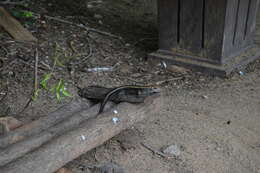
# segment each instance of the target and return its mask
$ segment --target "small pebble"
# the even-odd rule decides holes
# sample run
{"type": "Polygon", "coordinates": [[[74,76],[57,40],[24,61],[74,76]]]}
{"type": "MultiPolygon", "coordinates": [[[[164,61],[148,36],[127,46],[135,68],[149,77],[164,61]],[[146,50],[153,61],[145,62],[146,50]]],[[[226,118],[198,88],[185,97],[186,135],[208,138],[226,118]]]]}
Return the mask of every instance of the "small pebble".
{"type": "Polygon", "coordinates": [[[203,95],[202,98],[204,99],[208,99],[209,97],[205,95],[203,95]]]}
{"type": "Polygon", "coordinates": [[[93,8],[94,6],[92,4],[88,4],[87,7],[89,9],[93,8]]]}
{"type": "Polygon", "coordinates": [[[103,25],[103,22],[100,20],[97,22],[101,25],[103,25]]]}
{"type": "Polygon", "coordinates": [[[98,14],[94,14],[94,18],[97,19],[102,19],[104,17],[102,15],[98,14]]]}
{"type": "Polygon", "coordinates": [[[119,118],[115,117],[113,117],[112,120],[114,124],[117,124],[119,122],[119,118]]]}
{"type": "Polygon", "coordinates": [[[167,67],[167,65],[165,61],[162,61],[161,63],[162,67],[166,69],[167,67]]]}
{"type": "Polygon", "coordinates": [[[181,152],[180,148],[176,145],[172,145],[168,146],[165,150],[164,148],[163,153],[168,154],[175,156],[179,156],[181,153],[181,152]]]}
{"type": "Polygon", "coordinates": [[[84,142],[86,139],[87,138],[83,135],[81,135],[81,138],[84,142]]]}

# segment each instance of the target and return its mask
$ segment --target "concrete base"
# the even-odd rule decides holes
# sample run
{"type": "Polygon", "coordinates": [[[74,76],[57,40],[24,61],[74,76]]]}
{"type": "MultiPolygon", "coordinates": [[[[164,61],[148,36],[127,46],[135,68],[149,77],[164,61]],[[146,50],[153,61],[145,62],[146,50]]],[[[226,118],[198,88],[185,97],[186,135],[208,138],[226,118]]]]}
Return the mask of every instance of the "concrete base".
{"type": "Polygon", "coordinates": [[[208,62],[204,62],[197,59],[193,59],[190,57],[186,58],[185,56],[173,55],[175,54],[165,51],[161,51],[159,50],[156,52],[149,54],[148,58],[153,58],[158,59],[162,61],[166,61],[167,63],[174,64],[194,69],[201,72],[205,73],[224,77],[229,75],[231,72],[236,70],[245,68],[249,63],[255,60],[260,57],[260,46],[258,45],[254,45],[253,47],[245,51],[241,54],[238,56],[231,58],[230,59],[227,63],[223,64],[215,64],[208,62]]]}

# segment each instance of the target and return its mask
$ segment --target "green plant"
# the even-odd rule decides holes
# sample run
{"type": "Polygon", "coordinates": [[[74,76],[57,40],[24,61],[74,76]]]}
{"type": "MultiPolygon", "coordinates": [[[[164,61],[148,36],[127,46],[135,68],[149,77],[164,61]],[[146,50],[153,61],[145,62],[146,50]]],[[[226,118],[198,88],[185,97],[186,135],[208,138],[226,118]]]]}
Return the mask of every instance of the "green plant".
{"type": "Polygon", "coordinates": [[[49,74],[45,74],[43,79],[41,80],[40,84],[43,89],[48,90],[47,83],[47,81],[51,78],[52,74],[53,73],[47,73],[49,74]]]}
{"type": "Polygon", "coordinates": [[[32,12],[30,11],[23,11],[13,10],[12,13],[12,15],[18,18],[34,18],[34,16],[32,12]]]}
{"type": "Polygon", "coordinates": [[[63,79],[60,79],[58,83],[52,87],[51,91],[54,93],[55,93],[57,101],[60,102],[62,97],[62,96],[71,97],[73,96],[67,91],[67,89],[65,87],[63,79]]]}
{"type": "Polygon", "coordinates": [[[24,24],[31,25],[36,22],[36,17],[33,12],[29,11],[19,10],[15,10],[11,11],[12,15],[19,19],[22,19],[24,24]]]}
{"type": "Polygon", "coordinates": [[[32,98],[33,101],[36,101],[39,95],[40,89],[36,89],[38,90],[34,91],[32,98]]]}
{"type": "MultiPolygon", "coordinates": [[[[58,83],[54,84],[50,89],[48,86],[48,82],[52,77],[53,73],[47,73],[49,74],[45,74],[43,78],[40,82],[40,85],[43,90],[51,91],[51,92],[55,94],[57,101],[60,102],[63,96],[64,97],[73,97],[67,90],[65,86],[65,83],[63,79],[59,79],[58,83]]],[[[34,101],[38,98],[39,94],[39,93],[41,89],[37,89],[34,93],[33,97],[32,95],[32,100],[34,101]]]]}
{"type": "MultiPolygon", "coordinates": [[[[54,60],[52,70],[51,68],[51,72],[44,74],[43,78],[40,82],[40,85],[43,90],[50,91],[55,94],[57,101],[60,102],[63,96],[64,97],[72,97],[72,93],[71,95],[67,90],[65,86],[65,83],[63,79],[59,79],[57,83],[50,87],[49,88],[48,84],[51,79],[54,79],[54,72],[56,65],[63,66],[63,65],[59,60],[59,59],[61,56],[61,55],[58,50],[60,49],[60,47],[57,42],[56,44],[55,42],[55,49],[53,59],[54,60]]],[[[35,101],[39,95],[40,89],[37,89],[34,93],[34,94],[32,98],[35,101]]]]}

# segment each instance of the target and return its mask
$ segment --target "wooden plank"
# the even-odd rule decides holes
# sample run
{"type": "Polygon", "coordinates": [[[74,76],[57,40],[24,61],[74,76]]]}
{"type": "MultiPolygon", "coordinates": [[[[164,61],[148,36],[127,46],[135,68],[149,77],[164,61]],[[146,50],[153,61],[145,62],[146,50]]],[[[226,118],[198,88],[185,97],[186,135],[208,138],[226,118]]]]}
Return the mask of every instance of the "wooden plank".
{"type": "Polygon", "coordinates": [[[244,40],[246,32],[246,25],[247,21],[249,0],[239,0],[239,4],[237,20],[236,22],[237,22],[236,28],[235,35],[234,43],[236,47],[241,47],[241,45],[244,40]]]}
{"type": "Polygon", "coordinates": [[[205,50],[207,57],[204,57],[219,63],[221,62],[223,39],[224,33],[225,19],[227,0],[206,0],[205,3],[205,50]]]}
{"type": "Polygon", "coordinates": [[[37,39],[26,29],[14,18],[2,7],[0,7],[0,26],[1,26],[15,39],[21,41],[37,41],[37,39]]]}
{"type": "Polygon", "coordinates": [[[181,15],[180,22],[180,47],[192,52],[194,54],[198,54],[203,50],[201,50],[204,45],[203,44],[203,34],[204,26],[203,22],[204,18],[203,14],[204,5],[204,1],[206,0],[191,0],[193,1],[187,0],[183,0],[181,1],[180,10],[180,17],[181,15]]]}
{"type": "Polygon", "coordinates": [[[159,24],[159,48],[163,50],[169,50],[177,45],[178,39],[179,30],[178,17],[178,4],[180,0],[159,0],[158,3],[159,12],[158,13],[160,23],[159,24]]]}
{"type": "Polygon", "coordinates": [[[76,129],[53,140],[39,148],[19,159],[5,166],[0,168],[1,172],[6,173],[53,173],[67,163],[75,159],[81,155],[94,148],[102,144],[109,139],[120,133],[121,131],[126,129],[132,126],[136,123],[145,119],[152,113],[158,112],[162,103],[160,97],[156,96],[152,96],[147,98],[144,103],[140,104],[134,104],[124,103],[120,104],[113,109],[83,123],[76,129]],[[116,122],[111,121],[117,116],[120,120],[116,122]],[[115,108],[118,112],[118,114],[114,113],[115,108]]]}

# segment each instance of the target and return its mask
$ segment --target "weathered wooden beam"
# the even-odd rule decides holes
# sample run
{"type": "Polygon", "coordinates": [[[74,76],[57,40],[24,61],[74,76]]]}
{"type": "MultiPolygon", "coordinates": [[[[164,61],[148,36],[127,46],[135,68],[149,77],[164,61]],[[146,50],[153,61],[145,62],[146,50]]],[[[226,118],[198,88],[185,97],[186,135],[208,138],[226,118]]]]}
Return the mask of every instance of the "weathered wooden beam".
{"type": "Polygon", "coordinates": [[[154,113],[158,111],[161,103],[159,96],[153,96],[146,99],[144,103],[135,105],[134,104],[124,103],[120,104],[111,110],[102,114],[83,123],[79,127],[79,128],[66,134],[54,139],[41,147],[19,159],[9,164],[4,167],[0,168],[0,171],[6,173],[52,173],[54,172],[67,163],[78,157],[84,153],[102,144],[109,139],[118,134],[123,130],[128,128],[134,125],[135,123],[140,121],[149,116],[149,114],[154,113]],[[118,121],[113,121],[114,118],[118,118],[118,121]],[[116,114],[114,110],[118,110],[116,114]]]}
{"type": "Polygon", "coordinates": [[[159,50],[149,55],[152,58],[156,58],[163,61],[174,64],[190,67],[200,71],[216,75],[224,76],[229,75],[232,71],[243,68],[248,64],[256,59],[260,56],[260,46],[254,43],[254,36],[256,28],[256,18],[260,0],[196,0],[192,1],[186,0],[158,0],[159,18],[159,50]]]}
{"type": "MultiPolygon", "coordinates": [[[[54,138],[72,130],[76,128],[82,123],[90,118],[92,118],[96,116],[99,110],[100,106],[101,105],[97,104],[88,109],[78,112],[59,123],[51,127],[36,135],[27,138],[4,149],[0,150],[0,166],[3,166],[12,161],[39,147],[50,140],[54,138]]],[[[108,105],[107,103],[105,110],[112,107],[114,105],[113,103],[109,103],[108,105]]]]}
{"type": "Polygon", "coordinates": [[[0,136],[0,148],[2,149],[12,144],[20,141],[30,136],[35,135],[39,133],[44,130],[45,130],[62,121],[77,112],[82,111],[82,109],[86,109],[90,107],[92,104],[91,102],[86,100],[78,99],[79,100],[74,100],[70,103],[66,105],[62,106],[62,107],[46,116],[39,119],[28,124],[26,124],[6,134],[7,135],[0,136]]]}

